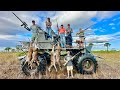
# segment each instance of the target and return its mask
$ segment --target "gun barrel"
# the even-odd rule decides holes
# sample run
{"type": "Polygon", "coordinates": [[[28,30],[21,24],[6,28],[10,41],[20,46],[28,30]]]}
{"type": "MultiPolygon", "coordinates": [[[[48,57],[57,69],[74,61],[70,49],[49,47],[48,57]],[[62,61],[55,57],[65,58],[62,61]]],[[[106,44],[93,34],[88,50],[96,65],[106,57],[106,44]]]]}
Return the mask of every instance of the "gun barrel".
{"type": "Polygon", "coordinates": [[[12,12],[22,23],[24,23],[16,14],[12,12]]]}
{"type": "Polygon", "coordinates": [[[95,25],[96,23],[90,26],[83,30],[86,30],[95,25]]]}
{"type": "Polygon", "coordinates": [[[28,30],[29,32],[30,30],[30,28],[26,26],[29,26],[25,23],[27,22],[22,21],[16,14],[12,12],[22,23],[21,27],[22,26],[24,26],[24,28],[28,30]]]}

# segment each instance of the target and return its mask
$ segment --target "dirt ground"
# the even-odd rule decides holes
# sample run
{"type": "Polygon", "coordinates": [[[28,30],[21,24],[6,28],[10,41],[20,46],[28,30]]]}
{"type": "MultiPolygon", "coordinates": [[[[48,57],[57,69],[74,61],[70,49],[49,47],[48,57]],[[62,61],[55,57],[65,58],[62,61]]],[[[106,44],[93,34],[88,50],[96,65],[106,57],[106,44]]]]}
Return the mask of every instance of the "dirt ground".
{"type": "MultiPolygon", "coordinates": [[[[115,52],[113,53],[94,53],[94,55],[98,55],[104,58],[105,58],[105,60],[103,59],[97,59],[98,63],[98,69],[96,73],[97,74],[85,75],[87,74],[83,75],[81,74],[76,72],[75,68],[74,71],[74,78],[69,78],[72,79],[120,79],[120,52],[115,52]]],[[[32,79],[31,77],[24,75],[24,74],[21,69],[20,64],[20,62],[17,58],[17,57],[16,53],[0,53],[0,79],[32,79]]],[[[46,75],[41,78],[44,79],[67,79],[67,76],[66,69],[64,66],[60,72],[60,70],[56,73],[53,67],[53,69],[50,74],[48,71],[46,75]]],[[[33,79],[38,79],[38,76],[37,76],[33,79]]]]}

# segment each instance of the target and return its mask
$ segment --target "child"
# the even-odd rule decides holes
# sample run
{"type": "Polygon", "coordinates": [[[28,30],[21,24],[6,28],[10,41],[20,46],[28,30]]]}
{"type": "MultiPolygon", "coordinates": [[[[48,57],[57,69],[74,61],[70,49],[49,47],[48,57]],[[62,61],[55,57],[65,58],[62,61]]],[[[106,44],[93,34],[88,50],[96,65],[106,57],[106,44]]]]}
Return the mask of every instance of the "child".
{"type": "Polygon", "coordinates": [[[67,78],[69,78],[69,72],[71,72],[72,79],[73,77],[73,69],[72,56],[70,55],[70,51],[68,51],[67,54],[67,56],[65,56],[64,61],[65,61],[67,62],[63,65],[65,66],[66,64],[67,68],[67,72],[68,76],[67,78]]]}

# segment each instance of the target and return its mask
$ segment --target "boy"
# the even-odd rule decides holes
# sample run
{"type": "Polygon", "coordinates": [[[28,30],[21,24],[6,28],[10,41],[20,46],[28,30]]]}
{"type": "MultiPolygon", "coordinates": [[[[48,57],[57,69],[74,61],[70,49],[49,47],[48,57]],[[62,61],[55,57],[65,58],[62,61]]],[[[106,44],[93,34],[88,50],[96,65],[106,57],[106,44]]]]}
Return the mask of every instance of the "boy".
{"type": "Polygon", "coordinates": [[[69,78],[69,72],[71,72],[72,79],[73,77],[73,65],[72,61],[73,57],[70,55],[70,51],[67,51],[67,56],[65,56],[64,61],[65,61],[67,62],[63,65],[65,66],[66,64],[67,68],[67,72],[68,76],[67,78],[69,78]]]}

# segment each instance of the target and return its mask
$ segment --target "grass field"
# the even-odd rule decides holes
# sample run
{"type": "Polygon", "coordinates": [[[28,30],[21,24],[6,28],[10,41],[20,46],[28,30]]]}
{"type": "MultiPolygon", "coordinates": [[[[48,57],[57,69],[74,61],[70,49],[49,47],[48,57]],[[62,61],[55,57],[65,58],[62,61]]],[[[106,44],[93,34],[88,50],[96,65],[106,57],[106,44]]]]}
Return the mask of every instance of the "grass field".
{"type": "MultiPolygon", "coordinates": [[[[96,74],[88,75],[83,75],[76,72],[76,70],[74,70],[74,79],[120,79],[120,52],[118,51],[108,51],[110,52],[102,51],[93,51],[93,54],[96,55],[103,57],[105,59],[99,59],[99,58],[97,59],[98,63],[98,69],[96,74]]],[[[23,55],[23,53],[21,54],[17,53],[13,53],[9,52],[10,53],[4,52],[6,53],[2,52],[0,54],[0,79],[29,79],[31,78],[26,76],[22,73],[20,65],[20,61],[17,58],[17,56],[23,55]]],[[[42,78],[49,79],[66,79],[67,76],[66,69],[64,66],[62,70],[57,72],[56,74],[54,68],[53,71],[50,73],[49,73],[45,76],[42,78]]]]}

